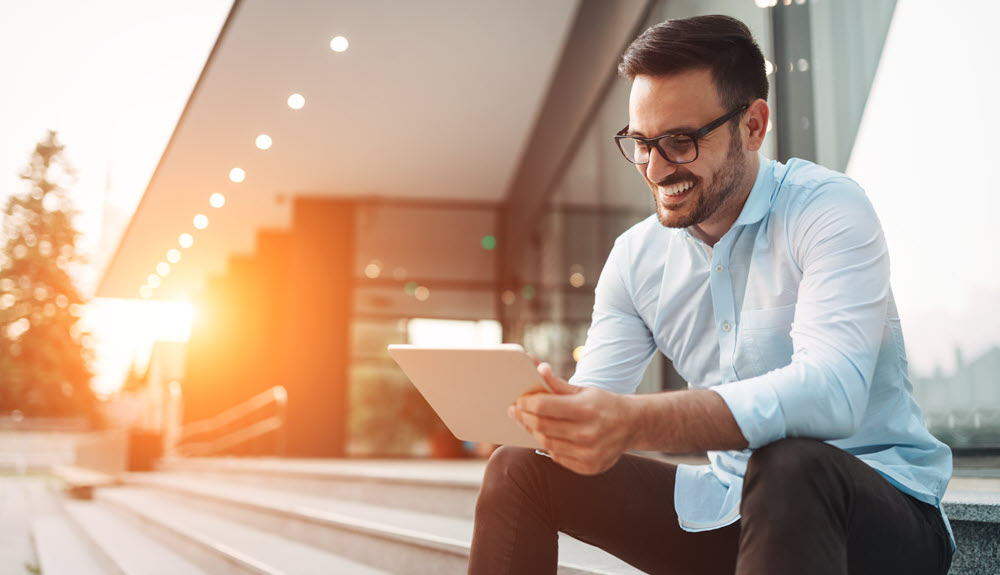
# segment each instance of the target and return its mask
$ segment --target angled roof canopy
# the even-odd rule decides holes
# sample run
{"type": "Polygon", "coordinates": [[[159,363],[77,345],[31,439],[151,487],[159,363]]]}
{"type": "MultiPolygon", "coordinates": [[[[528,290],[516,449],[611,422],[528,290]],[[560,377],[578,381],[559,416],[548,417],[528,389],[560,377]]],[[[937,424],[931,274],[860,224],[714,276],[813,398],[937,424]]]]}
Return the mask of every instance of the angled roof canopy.
{"type": "Polygon", "coordinates": [[[96,295],[103,297],[135,297],[170,249],[179,249],[182,257],[154,293],[156,299],[185,299],[210,274],[222,271],[230,254],[252,252],[257,229],[288,226],[292,196],[301,195],[501,201],[512,180],[544,100],[578,6],[578,0],[471,2],[460,0],[423,0],[416,2],[297,1],[237,0],[145,193],[104,273],[96,295]],[[329,44],[338,35],[349,40],[348,50],[336,53],[329,44]],[[304,107],[294,111],[287,103],[292,93],[304,96],[304,107]],[[273,140],[270,149],[259,150],[254,141],[263,133],[273,140]],[[193,246],[183,249],[177,242],[183,232],[193,235],[193,246]],[[211,207],[209,198],[217,192],[225,197],[224,207],[211,207]],[[229,180],[233,167],[246,172],[241,184],[229,180]],[[193,223],[196,214],[207,216],[208,226],[198,230],[193,223]]]}

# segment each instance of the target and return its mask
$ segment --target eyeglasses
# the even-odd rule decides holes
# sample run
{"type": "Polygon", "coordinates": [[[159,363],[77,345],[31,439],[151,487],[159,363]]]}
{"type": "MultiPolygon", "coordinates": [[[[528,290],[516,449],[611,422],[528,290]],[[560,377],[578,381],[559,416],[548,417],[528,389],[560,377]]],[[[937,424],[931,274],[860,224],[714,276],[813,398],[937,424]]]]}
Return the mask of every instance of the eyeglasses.
{"type": "Polygon", "coordinates": [[[696,131],[688,133],[669,133],[653,138],[645,138],[627,135],[629,126],[625,127],[614,136],[617,145],[624,157],[633,164],[643,165],[649,162],[651,148],[655,148],[666,161],[676,164],[684,164],[694,162],[699,156],[698,140],[702,138],[748,108],[750,104],[746,104],[715,120],[696,131]]]}

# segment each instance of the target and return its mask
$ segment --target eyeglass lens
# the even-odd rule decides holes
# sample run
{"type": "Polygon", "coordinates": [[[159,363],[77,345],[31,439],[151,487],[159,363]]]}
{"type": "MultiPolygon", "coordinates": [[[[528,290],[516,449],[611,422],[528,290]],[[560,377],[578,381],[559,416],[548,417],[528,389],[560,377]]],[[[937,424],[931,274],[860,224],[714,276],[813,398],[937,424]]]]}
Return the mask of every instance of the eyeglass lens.
{"type": "MultiPolygon", "coordinates": [[[[656,142],[669,161],[676,163],[686,163],[694,161],[697,156],[697,148],[692,138],[678,135],[661,138],[656,142]]],[[[619,142],[620,147],[630,161],[639,164],[644,164],[648,162],[651,149],[651,145],[643,141],[633,138],[621,138],[619,142]]]]}

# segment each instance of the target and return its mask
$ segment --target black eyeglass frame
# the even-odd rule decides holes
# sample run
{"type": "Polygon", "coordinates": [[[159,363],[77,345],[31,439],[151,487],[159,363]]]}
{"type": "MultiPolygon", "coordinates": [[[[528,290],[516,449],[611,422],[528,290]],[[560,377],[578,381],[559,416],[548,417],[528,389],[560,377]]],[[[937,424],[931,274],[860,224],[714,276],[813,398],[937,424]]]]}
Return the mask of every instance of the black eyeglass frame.
{"type": "Polygon", "coordinates": [[[694,162],[698,159],[700,151],[698,144],[698,140],[704,137],[730,120],[736,115],[748,109],[750,104],[745,104],[693,132],[681,133],[668,133],[652,138],[645,138],[627,134],[630,125],[627,125],[614,136],[617,146],[624,157],[631,163],[637,165],[645,165],[649,162],[634,162],[627,154],[622,146],[622,141],[626,139],[636,140],[644,143],[649,147],[655,148],[662,158],[671,163],[680,165],[694,162]],[[677,137],[687,137],[692,140],[695,150],[694,158],[688,161],[678,162],[670,159],[659,145],[659,141],[665,138],[675,138],[677,137]]]}

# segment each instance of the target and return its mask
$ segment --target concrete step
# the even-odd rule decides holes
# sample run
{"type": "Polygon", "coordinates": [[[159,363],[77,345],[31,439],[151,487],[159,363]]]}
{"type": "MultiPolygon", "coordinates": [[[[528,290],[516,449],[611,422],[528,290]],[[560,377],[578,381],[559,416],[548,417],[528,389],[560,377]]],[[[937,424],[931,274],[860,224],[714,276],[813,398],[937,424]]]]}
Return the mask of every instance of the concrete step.
{"type": "Polygon", "coordinates": [[[472,519],[486,462],[482,460],[440,461],[253,458],[222,457],[218,458],[176,458],[162,461],[158,468],[165,471],[181,471],[241,484],[272,488],[429,513],[472,519]]]}
{"type": "Polygon", "coordinates": [[[195,575],[209,575],[207,572],[161,543],[137,527],[134,522],[101,504],[90,501],[66,501],[64,505],[66,513],[91,542],[114,565],[112,572],[124,575],[164,575],[180,573],[195,575]]]}
{"type": "MultiPolygon", "coordinates": [[[[404,573],[408,575],[462,573],[466,571],[473,527],[472,521],[468,519],[328,497],[309,493],[243,484],[208,477],[201,473],[159,472],[128,476],[125,481],[148,489],[147,498],[158,497],[173,498],[175,508],[194,507],[215,517],[224,517],[239,524],[272,530],[289,538],[392,573],[404,573]]],[[[635,575],[641,572],[604,551],[560,534],[559,573],[577,575],[635,575]]]]}
{"type": "Polygon", "coordinates": [[[57,514],[49,514],[32,518],[30,532],[38,560],[38,566],[44,575],[120,575],[116,571],[110,568],[96,556],[90,542],[72,525],[67,517],[57,514]]]}
{"type": "Polygon", "coordinates": [[[305,575],[339,573],[355,575],[389,575],[385,571],[356,562],[276,534],[281,531],[273,524],[252,525],[226,518],[190,501],[179,504],[175,497],[169,497],[148,488],[122,487],[100,489],[96,495],[97,501],[131,517],[142,525],[144,531],[153,535],[192,562],[198,568],[168,569],[158,573],[196,573],[269,575],[300,574],[305,575]]]}

